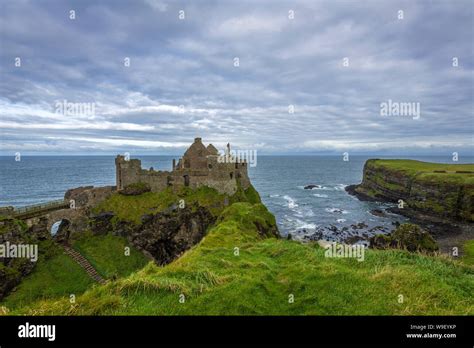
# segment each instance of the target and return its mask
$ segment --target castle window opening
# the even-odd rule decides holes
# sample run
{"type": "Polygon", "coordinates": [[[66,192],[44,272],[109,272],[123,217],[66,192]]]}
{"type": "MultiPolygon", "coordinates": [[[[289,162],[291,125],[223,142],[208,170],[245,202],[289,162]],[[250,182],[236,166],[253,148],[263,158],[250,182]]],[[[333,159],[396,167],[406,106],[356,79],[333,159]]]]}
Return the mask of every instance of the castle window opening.
{"type": "Polygon", "coordinates": [[[189,175],[185,175],[183,176],[184,180],[184,184],[187,188],[188,187],[190,183],[189,180],[189,175]]]}
{"type": "Polygon", "coordinates": [[[231,172],[230,175],[230,179],[233,179],[233,172],[231,172]]]}

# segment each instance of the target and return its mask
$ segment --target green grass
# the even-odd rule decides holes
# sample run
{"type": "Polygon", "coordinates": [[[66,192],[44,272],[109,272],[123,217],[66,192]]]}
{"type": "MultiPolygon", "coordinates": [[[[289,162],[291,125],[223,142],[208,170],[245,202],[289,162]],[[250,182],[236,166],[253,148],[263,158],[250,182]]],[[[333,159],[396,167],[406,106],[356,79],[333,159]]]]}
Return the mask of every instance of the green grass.
{"type": "Polygon", "coordinates": [[[187,251],[183,256],[166,266],[160,267],[150,263],[139,271],[117,281],[92,288],[79,297],[74,307],[67,304],[67,299],[58,299],[36,302],[17,310],[12,314],[112,315],[329,315],[474,315],[474,268],[440,256],[430,256],[398,250],[377,251],[367,249],[364,261],[360,262],[352,258],[327,258],[323,249],[314,244],[306,244],[260,235],[257,226],[270,230],[276,221],[262,204],[236,203],[224,210],[215,225],[199,244],[187,251]],[[294,304],[288,301],[290,295],[294,295],[294,304]],[[403,304],[398,301],[399,295],[403,295],[403,304]],[[179,302],[181,294],[185,299],[184,303],[179,302]]]}
{"type": "Polygon", "coordinates": [[[216,189],[205,187],[201,187],[195,190],[188,188],[182,188],[177,193],[169,188],[160,192],[149,192],[134,196],[126,196],[116,193],[104,201],[99,204],[93,209],[94,213],[113,211],[116,215],[115,219],[133,222],[139,225],[142,214],[153,214],[164,210],[170,207],[174,204],[179,205],[183,201],[185,205],[193,207],[197,205],[208,208],[213,215],[217,216],[225,209],[225,201],[231,203],[241,201],[247,201],[253,203],[260,203],[260,198],[257,191],[252,186],[245,191],[239,187],[239,190],[232,196],[221,194],[216,189]]]}
{"type": "Polygon", "coordinates": [[[378,159],[376,160],[370,160],[370,165],[376,168],[385,168],[401,172],[412,177],[416,176],[417,180],[434,183],[441,182],[445,184],[449,183],[456,184],[465,184],[474,185],[474,164],[453,164],[435,163],[401,159],[378,159]],[[456,173],[456,171],[468,171],[472,173],[456,173]],[[446,171],[446,173],[438,173],[434,171],[446,171]]]}
{"type": "Polygon", "coordinates": [[[141,252],[130,246],[126,238],[111,235],[95,236],[89,233],[81,235],[80,239],[73,241],[73,247],[85,257],[103,277],[110,279],[127,276],[133,272],[144,267],[149,261],[141,252]],[[129,247],[129,255],[125,255],[125,247],[129,247]]]}
{"type": "Polygon", "coordinates": [[[71,294],[79,295],[89,288],[94,282],[78,264],[63,252],[61,248],[50,241],[45,241],[40,243],[39,248],[43,253],[39,258],[33,272],[26,276],[17,288],[4,299],[0,304],[10,309],[14,309],[18,307],[26,306],[35,301],[42,299],[53,299],[66,296],[68,299],[71,294]],[[46,248],[47,250],[47,256],[43,255],[46,248]]]}
{"type": "MultiPolygon", "coordinates": [[[[25,306],[32,302],[43,299],[51,300],[73,294],[77,296],[90,288],[95,283],[90,277],[76,262],[63,252],[62,248],[51,241],[42,241],[39,246],[41,253],[38,263],[30,274],[24,278],[16,290],[7,296],[0,305],[12,309],[25,306]]],[[[110,279],[127,276],[133,272],[143,268],[149,261],[142,253],[130,246],[130,256],[125,256],[125,247],[129,245],[125,238],[111,235],[99,236],[94,236],[90,233],[86,233],[73,242],[73,247],[85,257],[103,277],[110,279]]]]}
{"type": "Polygon", "coordinates": [[[474,266],[474,240],[468,240],[463,246],[463,250],[464,254],[462,258],[462,261],[467,264],[472,265],[474,266]]]}

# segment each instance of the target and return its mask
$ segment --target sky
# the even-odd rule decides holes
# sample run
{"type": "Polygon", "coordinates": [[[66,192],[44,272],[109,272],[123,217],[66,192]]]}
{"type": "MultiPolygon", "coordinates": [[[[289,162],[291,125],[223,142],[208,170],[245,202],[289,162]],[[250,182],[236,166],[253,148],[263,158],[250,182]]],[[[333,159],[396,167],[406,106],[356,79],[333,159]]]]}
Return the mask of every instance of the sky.
{"type": "Polygon", "coordinates": [[[135,154],[180,154],[197,136],[221,149],[230,141],[234,149],[255,150],[262,154],[417,154],[473,155],[474,113],[474,4],[471,0],[365,1],[163,1],[159,0],[53,1],[0,0],[0,154],[114,154],[124,152],[135,154]],[[396,108],[402,105],[414,107],[397,113],[396,108]],[[388,114],[381,111],[383,105],[390,105],[388,114]]]}

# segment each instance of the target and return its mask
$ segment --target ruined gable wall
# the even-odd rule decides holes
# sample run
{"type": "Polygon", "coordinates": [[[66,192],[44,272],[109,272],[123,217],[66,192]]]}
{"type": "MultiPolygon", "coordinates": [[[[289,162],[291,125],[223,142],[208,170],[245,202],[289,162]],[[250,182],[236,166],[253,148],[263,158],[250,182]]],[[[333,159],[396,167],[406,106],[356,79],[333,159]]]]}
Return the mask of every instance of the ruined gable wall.
{"type": "Polygon", "coordinates": [[[188,169],[178,169],[170,172],[166,171],[162,171],[146,170],[141,168],[141,161],[136,159],[131,159],[127,162],[122,156],[118,156],[116,160],[117,180],[117,189],[122,189],[131,184],[139,182],[147,183],[151,187],[152,191],[157,192],[164,190],[169,186],[178,189],[185,186],[185,176],[187,175],[190,188],[194,189],[203,186],[214,188],[220,192],[231,195],[235,193],[238,187],[237,180],[239,180],[242,188],[246,189],[250,186],[250,182],[247,172],[247,164],[237,163],[219,163],[217,157],[207,157],[206,164],[202,163],[198,168],[188,169]]]}

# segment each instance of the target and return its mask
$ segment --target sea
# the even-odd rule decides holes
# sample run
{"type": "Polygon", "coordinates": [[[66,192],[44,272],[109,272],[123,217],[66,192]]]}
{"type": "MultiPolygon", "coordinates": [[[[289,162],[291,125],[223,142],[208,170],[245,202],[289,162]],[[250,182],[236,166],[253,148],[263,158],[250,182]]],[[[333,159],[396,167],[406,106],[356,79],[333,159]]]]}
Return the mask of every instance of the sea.
{"type": "MultiPolygon", "coordinates": [[[[390,232],[396,224],[405,221],[403,217],[391,213],[375,214],[374,210],[385,210],[390,204],[360,201],[345,191],[347,185],[361,183],[364,162],[373,156],[350,156],[348,161],[344,161],[342,156],[303,156],[258,156],[256,166],[249,168],[249,175],[254,186],[260,194],[265,205],[276,217],[280,234],[284,237],[299,240],[315,240],[342,241],[367,245],[369,237],[375,234],[390,232]],[[308,185],[318,185],[312,189],[304,189],[308,185]]],[[[103,186],[115,184],[115,169],[114,156],[22,156],[20,161],[15,161],[15,156],[0,156],[0,206],[9,206],[20,207],[63,198],[66,190],[81,186],[103,186]]],[[[163,170],[171,170],[172,156],[136,156],[142,160],[142,167],[163,170]]],[[[405,158],[442,163],[453,163],[451,157],[418,156],[405,158]]],[[[459,163],[474,163],[474,157],[459,158],[459,163]]],[[[384,155],[376,158],[392,158],[384,155]]]]}

